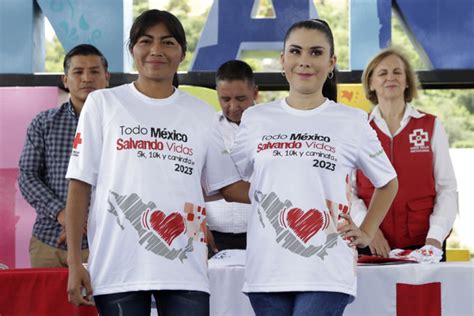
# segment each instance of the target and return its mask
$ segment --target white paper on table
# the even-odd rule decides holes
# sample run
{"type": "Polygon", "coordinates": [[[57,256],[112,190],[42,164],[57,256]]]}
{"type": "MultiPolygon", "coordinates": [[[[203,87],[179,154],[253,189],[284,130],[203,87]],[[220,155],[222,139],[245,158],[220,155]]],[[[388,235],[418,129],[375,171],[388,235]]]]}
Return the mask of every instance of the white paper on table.
{"type": "Polygon", "coordinates": [[[223,250],[214,255],[209,261],[209,265],[216,267],[228,266],[245,266],[246,254],[245,250],[235,249],[229,249],[227,250],[223,250]]]}

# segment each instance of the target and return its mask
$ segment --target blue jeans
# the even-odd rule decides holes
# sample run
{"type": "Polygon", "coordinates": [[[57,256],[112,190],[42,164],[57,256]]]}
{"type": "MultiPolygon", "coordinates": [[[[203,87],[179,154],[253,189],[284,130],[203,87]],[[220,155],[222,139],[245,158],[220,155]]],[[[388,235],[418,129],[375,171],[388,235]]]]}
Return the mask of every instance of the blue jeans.
{"type": "Polygon", "coordinates": [[[118,293],[94,296],[94,300],[100,316],[132,315],[135,316],[149,316],[151,311],[151,296],[153,295],[156,301],[159,316],[209,316],[209,294],[204,292],[181,290],[162,290],[158,291],[142,291],[118,293]]]}
{"type": "Polygon", "coordinates": [[[326,316],[341,316],[347,304],[352,301],[352,296],[344,293],[334,292],[283,292],[247,293],[256,316],[305,316],[309,315],[326,316]]]}

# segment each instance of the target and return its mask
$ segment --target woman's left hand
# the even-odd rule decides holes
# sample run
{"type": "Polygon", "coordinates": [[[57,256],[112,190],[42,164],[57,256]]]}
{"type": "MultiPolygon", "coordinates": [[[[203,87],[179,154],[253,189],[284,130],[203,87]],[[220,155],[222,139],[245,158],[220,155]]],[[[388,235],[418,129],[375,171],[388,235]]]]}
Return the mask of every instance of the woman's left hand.
{"type": "Polygon", "coordinates": [[[435,239],[431,238],[427,238],[425,244],[426,245],[430,245],[435,247],[439,249],[442,249],[442,243],[435,239]]]}
{"type": "Polygon", "coordinates": [[[349,246],[355,246],[361,248],[367,247],[369,245],[373,238],[368,234],[357,226],[353,221],[349,214],[341,214],[340,216],[346,220],[346,223],[338,227],[338,231],[345,240],[346,238],[349,242],[349,246]]]}

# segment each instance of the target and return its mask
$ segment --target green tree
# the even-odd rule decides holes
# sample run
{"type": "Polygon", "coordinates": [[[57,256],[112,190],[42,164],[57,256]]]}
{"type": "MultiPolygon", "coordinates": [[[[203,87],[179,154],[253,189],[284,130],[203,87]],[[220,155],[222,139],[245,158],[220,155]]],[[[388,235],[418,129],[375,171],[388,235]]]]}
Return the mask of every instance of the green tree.
{"type": "Polygon", "coordinates": [[[198,16],[192,14],[192,9],[186,1],[178,0],[171,0],[168,4],[165,10],[172,12],[181,22],[186,33],[187,41],[187,45],[188,51],[187,51],[185,60],[180,64],[179,71],[188,71],[191,62],[196,48],[197,43],[201,35],[202,30],[204,26],[209,9],[202,15],[198,16]]]}
{"type": "Polygon", "coordinates": [[[319,18],[327,21],[330,26],[333,33],[335,50],[335,53],[337,57],[337,66],[339,70],[345,70],[349,69],[349,33],[348,0],[332,1],[314,0],[314,3],[318,12],[319,18]]]}
{"type": "Polygon", "coordinates": [[[180,19],[186,16],[188,16],[191,12],[191,8],[188,2],[187,1],[177,0],[170,0],[166,8],[164,9],[171,12],[180,19]]]}
{"type": "Polygon", "coordinates": [[[55,35],[52,41],[46,43],[46,47],[45,70],[47,72],[63,72],[63,61],[65,54],[64,50],[61,44],[55,35]]]}
{"type": "Polygon", "coordinates": [[[271,18],[275,17],[275,13],[272,0],[259,0],[259,7],[256,13],[256,17],[260,18],[264,17],[267,18],[271,18]]]}
{"type": "Polygon", "coordinates": [[[474,115],[468,111],[467,107],[463,104],[463,99],[466,95],[465,91],[459,90],[420,90],[419,97],[413,101],[415,107],[423,111],[436,115],[440,119],[444,126],[448,135],[449,141],[451,147],[457,147],[470,148],[474,147],[474,115]]]}
{"type": "Polygon", "coordinates": [[[458,98],[457,102],[464,105],[468,111],[469,113],[474,115],[474,90],[465,90],[459,92],[457,98],[458,98]]]}
{"type": "Polygon", "coordinates": [[[138,16],[144,11],[148,10],[149,8],[149,1],[147,0],[134,0],[133,5],[133,19],[134,19],[138,16]]]}

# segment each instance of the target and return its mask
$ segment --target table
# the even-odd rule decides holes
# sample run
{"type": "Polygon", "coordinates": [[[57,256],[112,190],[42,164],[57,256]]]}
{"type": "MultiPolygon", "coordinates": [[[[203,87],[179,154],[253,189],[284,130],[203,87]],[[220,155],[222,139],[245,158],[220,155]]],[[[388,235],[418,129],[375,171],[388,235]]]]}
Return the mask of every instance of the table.
{"type": "MultiPolygon", "coordinates": [[[[474,316],[474,262],[427,264],[417,264],[365,266],[358,266],[358,298],[346,308],[344,316],[420,316],[424,315],[437,316],[474,316]]],[[[21,315],[70,315],[87,316],[98,315],[94,307],[75,307],[67,302],[66,286],[67,282],[67,269],[13,269],[9,270],[0,270],[0,316],[21,315]]],[[[244,279],[245,251],[232,250],[219,253],[218,257],[209,261],[209,275],[211,292],[210,309],[212,316],[237,316],[254,315],[248,299],[241,291],[244,279]]],[[[156,315],[155,309],[152,315],[156,315]]]]}
{"type": "MultiPolygon", "coordinates": [[[[435,264],[409,264],[362,266],[358,266],[358,292],[356,300],[346,308],[344,316],[420,316],[424,315],[437,316],[474,316],[474,262],[450,262],[435,264]]],[[[211,315],[221,316],[225,315],[234,316],[254,315],[247,296],[241,293],[244,277],[245,252],[236,250],[221,252],[217,258],[209,260],[209,272],[211,291],[211,315]]]]}
{"type": "Polygon", "coordinates": [[[97,316],[97,311],[95,307],[76,307],[68,302],[66,293],[68,269],[50,268],[52,269],[20,269],[0,270],[0,316],[37,315],[57,315],[80,316],[97,316]]]}

